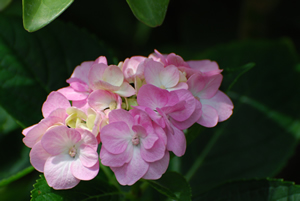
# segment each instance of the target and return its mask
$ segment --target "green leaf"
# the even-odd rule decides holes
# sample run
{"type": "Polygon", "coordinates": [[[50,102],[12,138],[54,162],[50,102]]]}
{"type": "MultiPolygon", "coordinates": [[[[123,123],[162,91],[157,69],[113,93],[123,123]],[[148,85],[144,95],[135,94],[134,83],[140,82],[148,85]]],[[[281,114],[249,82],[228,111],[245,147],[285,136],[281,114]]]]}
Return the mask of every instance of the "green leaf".
{"type": "Polygon", "coordinates": [[[293,153],[300,135],[299,105],[300,100],[299,75],[294,68],[298,61],[293,46],[288,39],[274,41],[247,41],[218,46],[199,55],[199,60],[204,58],[217,61],[221,69],[224,69],[224,79],[221,88],[226,89],[232,84],[235,79],[227,69],[232,69],[243,67],[245,63],[255,62],[256,66],[241,76],[228,93],[232,99],[235,107],[231,118],[213,128],[207,129],[195,124],[186,136],[191,134],[193,138],[198,135],[197,139],[190,143],[186,153],[182,158],[182,170],[190,184],[195,195],[230,180],[271,177],[279,173],[293,153]]]}
{"type": "Polygon", "coordinates": [[[56,18],[67,8],[73,3],[73,0],[22,0],[23,4],[23,21],[24,27],[27,31],[31,32],[36,31],[41,28],[45,26],[51,22],[56,18]]]}
{"type": "Polygon", "coordinates": [[[29,148],[23,144],[22,139],[21,131],[22,130],[18,129],[4,135],[0,135],[0,157],[3,162],[0,167],[0,187],[8,184],[24,176],[32,171],[30,162],[29,161],[29,148]]]}
{"type": "Polygon", "coordinates": [[[13,130],[14,130],[19,127],[18,125],[12,117],[1,107],[0,108],[0,135],[2,134],[6,134],[13,130]]]}
{"type": "Polygon", "coordinates": [[[13,0],[0,0],[0,11],[3,11],[12,1],[13,0]]]}
{"type": "Polygon", "coordinates": [[[174,200],[183,201],[187,201],[191,200],[191,190],[189,185],[185,178],[180,174],[176,172],[168,172],[163,175],[161,179],[155,181],[151,180],[147,180],[148,183],[159,192],[171,199],[174,200]]]}
{"type": "Polygon", "coordinates": [[[47,96],[51,91],[58,90],[59,88],[67,86],[66,79],[70,77],[75,67],[85,61],[94,60],[101,55],[107,56],[110,63],[109,50],[105,48],[98,40],[85,31],[81,30],[70,24],[63,23],[57,20],[45,28],[35,33],[28,33],[23,29],[20,18],[16,16],[4,15],[0,15],[0,104],[6,111],[10,115],[21,125],[24,127],[30,126],[40,121],[42,117],[41,112],[41,107],[47,96]]]}
{"type": "Polygon", "coordinates": [[[193,201],[246,201],[244,200],[251,201],[300,201],[300,186],[296,185],[292,182],[286,182],[280,179],[264,179],[262,180],[236,181],[224,184],[205,193],[201,195],[194,198],[193,201]]]}
{"type": "Polygon", "coordinates": [[[162,24],[166,14],[167,9],[169,2],[169,0],[126,0],[136,18],[140,20],[142,22],[151,27],[155,27],[160,25],[162,24]]]}
{"type": "Polygon", "coordinates": [[[44,175],[40,175],[41,178],[37,180],[37,184],[34,184],[34,188],[31,192],[32,201],[41,201],[62,200],[66,201],[71,200],[97,200],[106,201],[118,200],[123,193],[119,191],[113,186],[109,184],[105,181],[100,179],[97,177],[90,181],[82,181],[75,187],[69,190],[55,190],[48,186],[47,182],[45,179],[44,175]]]}

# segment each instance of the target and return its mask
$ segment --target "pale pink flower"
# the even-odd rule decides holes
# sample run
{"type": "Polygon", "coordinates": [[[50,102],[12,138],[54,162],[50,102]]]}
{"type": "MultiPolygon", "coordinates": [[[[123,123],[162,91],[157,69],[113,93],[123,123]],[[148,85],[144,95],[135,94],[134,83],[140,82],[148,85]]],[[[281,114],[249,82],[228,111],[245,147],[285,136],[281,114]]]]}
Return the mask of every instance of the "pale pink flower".
{"type": "Polygon", "coordinates": [[[98,64],[100,63],[107,64],[107,60],[104,56],[100,56],[94,61],[90,61],[84,62],[79,66],[76,67],[71,76],[67,81],[70,85],[70,86],[59,89],[58,92],[59,92],[64,95],[67,99],[72,101],[73,105],[77,107],[78,108],[82,108],[87,109],[87,98],[88,96],[92,91],[88,84],[88,75],[91,68],[93,64],[98,64]]]}
{"type": "Polygon", "coordinates": [[[55,189],[68,189],[72,188],[78,184],[80,180],[91,180],[98,174],[99,166],[97,148],[98,144],[94,135],[86,130],[78,130],[64,126],[58,126],[47,131],[44,135],[39,143],[31,150],[30,155],[32,165],[39,171],[44,173],[46,179],[49,186],[55,189]]]}
{"type": "Polygon", "coordinates": [[[193,96],[188,90],[182,89],[169,92],[169,91],[159,88],[149,84],[146,84],[140,88],[137,98],[138,106],[134,107],[144,111],[150,116],[152,120],[164,129],[167,135],[167,149],[174,152],[174,154],[178,156],[182,156],[185,152],[186,146],[186,141],[185,136],[182,130],[188,128],[196,122],[200,117],[202,112],[200,102],[196,100],[193,96]]]}
{"type": "Polygon", "coordinates": [[[224,93],[219,90],[220,85],[222,81],[222,74],[209,75],[211,76],[201,74],[197,73],[191,76],[188,80],[189,89],[196,98],[201,102],[202,106],[202,115],[197,122],[198,123],[206,127],[212,127],[216,126],[218,122],[221,122],[227,119],[231,116],[233,108],[233,104],[229,97],[224,93]]]}
{"type": "Polygon", "coordinates": [[[101,135],[102,145],[100,153],[100,158],[103,165],[110,166],[114,172],[118,181],[122,185],[132,185],[141,178],[152,179],[158,179],[167,169],[169,161],[169,154],[166,150],[166,136],[162,129],[151,121],[147,114],[142,111],[134,109],[129,112],[122,109],[114,110],[109,113],[109,119],[110,123],[101,129],[101,135]]]}
{"type": "Polygon", "coordinates": [[[92,90],[105,90],[110,91],[124,97],[128,97],[134,95],[135,91],[133,87],[126,81],[124,81],[124,77],[123,73],[119,67],[115,65],[108,65],[101,63],[97,64],[94,64],[89,72],[88,78],[89,80],[89,86],[90,86],[92,90]]]}
{"type": "Polygon", "coordinates": [[[169,91],[181,89],[187,89],[188,87],[187,83],[185,82],[180,82],[180,75],[181,73],[176,66],[172,65],[169,65],[165,67],[162,63],[155,61],[151,59],[148,59],[144,61],[145,71],[144,69],[146,84],[151,84],[158,87],[163,89],[167,89],[169,91]]]}
{"type": "Polygon", "coordinates": [[[144,79],[144,67],[143,62],[146,58],[147,57],[139,56],[134,56],[130,58],[126,58],[122,66],[122,70],[125,78],[129,83],[136,83],[136,80],[137,76],[140,80],[144,79]]]}

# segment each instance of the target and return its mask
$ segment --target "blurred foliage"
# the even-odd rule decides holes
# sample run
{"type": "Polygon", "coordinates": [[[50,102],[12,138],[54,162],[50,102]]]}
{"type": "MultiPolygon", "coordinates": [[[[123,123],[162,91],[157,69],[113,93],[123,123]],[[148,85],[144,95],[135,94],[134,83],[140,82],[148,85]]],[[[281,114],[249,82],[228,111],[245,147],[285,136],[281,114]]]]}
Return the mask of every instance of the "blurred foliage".
{"type": "MultiPolygon", "coordinates": [[[[224,79],[221,89],[228,92],[235,105],[233,116],[227,121],[212,129],[206,129],[199,126],[192,127],[187,134],[189,144],[186,155],[181,158],[172,157],[169,169],[178,171],[187,177],[192,190],[192,200],[216,200],[215,195],[224,195],[224,200],[246,200],[235,197],[226,198],[227,194],[239,196],[247,195],[256,200],[266,200],[264,195],[272,195],[274,200],[298,194],[298,186],[277,180],[254,180],[240,181],[246,179],[272,177],[293,181],[300,185],[299,165],[300,150],[299,145],[299,89],[300,15],[298,11],[300,7],[300,1],[261,0],[225,1],[220,0],[204,1],[191,0],[185,1],[170,1],[164,22],[160,27],[150,28],[136,19],[129,8],[125,0],[105,1],[91,0],[87,3],[83,1],[75,1],[59,17],[46,27],[34,33],[28,33],[22,26],[22,6],[20,0],[13,0],[0,14],[0,143],[2,163],[0,169],[0,200],[27,200],[38,176],[36,171],[28,171],[30,167],[28,154],[29,150],[22,143],[21,128],[17,125],[26,126],[39,122],[41,115],[40,108],[48,93],[66,85],[65,81],[77,65],[86,60],[93,60],[101,55],[107,56],[110,64],[134,55],[148,55],[156,49],[163,53],[175,52],[186,60],[209,59],[216,60],[223,71],[224,79]],[[240,180],[228,184],[228,180],[240,180]]],[[[158,194],[157,188],[146,188],[140,198],[142,200],[162,200],[167,197],[158,194]]],[[[163,183],[171,197],[177,193],[163,183]]],[[[34,188],[42,188],[43,177],[34,188]]],[[[50,188],[44,186],[42,191],[54,193],[50,188]]]]}

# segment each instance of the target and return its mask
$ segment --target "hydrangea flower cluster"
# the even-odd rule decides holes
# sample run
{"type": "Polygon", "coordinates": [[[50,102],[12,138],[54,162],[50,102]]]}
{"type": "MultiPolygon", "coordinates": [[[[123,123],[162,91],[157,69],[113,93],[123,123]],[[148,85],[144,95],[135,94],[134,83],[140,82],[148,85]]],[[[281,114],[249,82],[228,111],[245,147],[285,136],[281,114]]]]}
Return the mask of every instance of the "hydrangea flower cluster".
{"type": "Polygon", "coordinates": [[[232,115],[233,105],[228,96],[219,90],[222,79],[221,71],[215,61],[206,60],[185,62],[181,57],[173,53],[164,55],[156,51],[147,57],[139,56],[134,56],[116,65],[108,65],[105,57],[101,56],[94,61],[84,62],[75,68],[74,72],[68,80],[69,86],[50,93],[42,107],[43,119],[37,124],[23,130],[25,145],[31,148],[30,157],[31,163],[36,170],[43,172],[49,185],[55,189],[68,189],[77,185],[80,180],[91,180],[99,173],[99,157],[102,164],[110,167],[121,185],[132,185],[140,179],[158,179],[167,170],[170,158],[169,151],[173,152],[177,156],[182,156],[186,149],[186,139],[183,131],[196,123],[206,127],[215,127],[217,123],[227,119],[232,115]],[[100,157],[97,152],[97,148],[101,142],[100,157]]]}

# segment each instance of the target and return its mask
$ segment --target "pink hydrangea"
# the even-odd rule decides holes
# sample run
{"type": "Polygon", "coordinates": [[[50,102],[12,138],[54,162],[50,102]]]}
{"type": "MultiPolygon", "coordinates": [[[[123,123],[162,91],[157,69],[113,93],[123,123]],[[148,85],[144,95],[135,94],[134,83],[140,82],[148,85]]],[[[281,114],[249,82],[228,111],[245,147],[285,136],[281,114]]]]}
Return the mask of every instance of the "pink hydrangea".
{"type": "Polygon", "coordinates": [[[104,127],[101,132],[102,147],[100,152],[100,156],[102,164],[110,167],[114,172],[119,183],[123,185],[132,185],[141,178],[152,179],[158,179],[167,169],[169,161],[169,155],[166,149],[166,138],[165,134],[161,128],[152,122],[150,118],[144,112],[137,110],[131,110],[130,112],[120,109],[110,112],[109,117],[110,123],[104,127]]]}
{"type": "Polygon", "coordinates": [[[152,120],[165,130],[167,137],[167,149],[174,152],[174,154],[178,156],[182,156],[185,152],[186,146],[186,141],[185,136],[182,130],[186,129],[192,125],[200,118],[201,114],[201,105],[199,101],[197,101],[189,91],[184,89],[172,91],[170,92],[164,89],[159,88],[149,84],[142,86],[139,91],[137,98],[138,106],[134,107],[145,111],[150,116],[152,120]]]}
{"type": "Polygon", "coordinates": [[[98,174],[99,166],[97,148],[98,144],[94,135],[86,130],[75,129],[64,126],[58,126],[47,131],[43,136],[40,142],[31,150],[30,155],[32,165],[39,171],[44,173],[46,179],[49,186],[55,189],[68,189],[72,188],[78,184],[80,180],[91,180],[98,174]]]}

